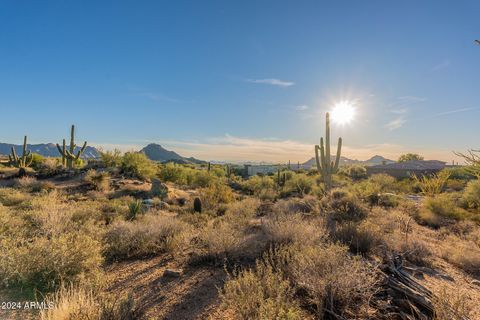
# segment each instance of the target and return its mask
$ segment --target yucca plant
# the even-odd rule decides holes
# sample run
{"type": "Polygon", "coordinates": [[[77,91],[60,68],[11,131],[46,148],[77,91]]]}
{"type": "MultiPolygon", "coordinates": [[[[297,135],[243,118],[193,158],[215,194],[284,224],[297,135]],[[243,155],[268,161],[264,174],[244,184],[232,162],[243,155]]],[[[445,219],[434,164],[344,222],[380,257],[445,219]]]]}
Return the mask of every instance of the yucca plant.
{"type": "Polygon", "coordinates": [[[419,178],[414,174],[413,179],[417,184],[421,191],[421,193],[427,196],[434,196],[441,193],[444,187],[450,176],[450,173],[446,171],[442,171],[437,174],[434,174],[430,176],[423,176],[419,178]]]}
{"type": "Polygon", "coordinates": [[[129,210],[126,218],[128,219],[126,220],[135,220],[139,215],[143,213],[143,204],[141,200],[135,200],[129,204],[129,210]]]}

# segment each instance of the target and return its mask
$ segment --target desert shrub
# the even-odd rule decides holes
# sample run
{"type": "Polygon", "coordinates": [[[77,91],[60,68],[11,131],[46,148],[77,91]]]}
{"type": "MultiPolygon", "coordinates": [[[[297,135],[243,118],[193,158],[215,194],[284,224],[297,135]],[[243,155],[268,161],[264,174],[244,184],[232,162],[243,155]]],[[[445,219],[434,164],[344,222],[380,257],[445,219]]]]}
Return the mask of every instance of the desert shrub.
{"type": "Polygon", "coordinates": [[[383,243],[383,232],[379,226],[368,221],[364,221],[361,223],[349,222],[338,224],[335,227],[331,232],[332,237],[343,244],[347,245],[352,253],[359,254],[368,254],[376,247],[383,243]]]}
{"type": "Polygon", "coordinates": [[[45,300],[49,302],[53,303],[54,308],[45,309],[41,311],[39,316],[41,320],[72,320],[81,319],[114,320],[130,320],[137,319],[139,315],[136,309],[135,303],[131,294],[126,297],[114,301],[99,296],[93,291],[80,286],[67,285],[69,286],[63,286],[53,294],[47,296],[45,300]]]}
{"type": "Polygon", "coordinates": [[[5,206],[16,206],[31,199],[31,196],[25,193],[15,189],[11,188],[0,188],[0,203],[5,206]]]}
{"type": "Polygon", "coordinates": [[[294,290],[290,285],[288,281],[284,279],[281,273],[275,272],[271,266],[262,262],[257,262],[256,268],[236,272],[228,278],[220,295],[223,307],[232,311],[240,319],[261,319],[265,320],[270,319],[304,319],[303,315],[298,303],[294,298],[294,290]]]}
{"type": "Polygon", "coordinates": [[[244,248],[246,237],[244,228],[240,225],[233,224],[231,220],[222,217],[221,219],[214,221],[206,226],[201,233],[200,238],[202,244],[205,250],[205,255],[214,258],[219,261],[222,261],[227,258],[231,259],[235,259],[241,255],[244,248]]]}
{"type": "Polygon", "coordinates": [[[245,190],[258,197],[265,200],[274,198],[276,194],[274,187],[276,186],[272,178],[267,176],[252,176],[247,180],[243,183],[243,187],[245,190]]]}
{"type": "Polygon", "coordinates": [[[185,173],[185,169],[181,166],[174,163],[167,163],[161,167],[159,174],[160,179],[163,181],[167,181],[174,182],[178,184],[185,184],[187,183],[185,173]]]}
{"type": "Polygon", "coordinates": [[[204,188],[209,186],[216,182],[218,178],[216,175],[212,174],[205,170],[193,170],[193,168],[190,172],[192,173],[191,183],[189,185],[196,188],[204,188]]]}
{"type": "Polygon", "coordinates": [[[430,176],[426,176],[418,177],[414,175],[412,178],[416,183],[420,190],[422,194],[429,196],[434,196],[443,192],[446,184],[449,178],[449,171],[442,171],[437,174],[434,174],[430,176]]]}
{"type": "Polygon", "coordinates": [[[374,293],[376,284],[376,272],[374,268],[368,265],[359,257],[349,255],[347,247],[337,244],[311,245],[303,246],[299,244],[278,249],[270,259],[274,261],[274,265],[285,273],[297,289],[307,293],[308,300],[314,307],[319,318],[322,318],[333,312],[343,318],[353,318],[353,316],[367,315],[368,302],[374,293]]]}
{"type": "Polygon", "coordinates": [[[359,198],[365,201],[371,205],[379,205],[379,199],[381,194],[385,194],[392,193],[398,191],[399,187],[396,179],[388,175],[384,174],[374,174],[366,180],[361,181],[349,186],[349,190],[359,198]]]}
{"type": "Polygon", "coordinates": [[[305,174],[294,174],[290,179],[286,180],[285,185],[283,188],[282,193],[285,195],[297,194],[301,196],[308,194],[312,192],[316,185],[315,178],[308,176],[305,174]]]}
{"type": "Polygon", "coordinates": [[[303,213],[314,214],[319,213],[319,202],[317,197],[313,196],[306,196],[302,198],[295,198],[281,199],[274,204],[274,210],[278,212],[303,213]]]}
{"type": "Polygon", "coordinates": [[[119,167],[122,163],[122,153],[120,150],[116,149],[112,151],[100,151],[100,157],[105,167],[113,167],[111,168],[119,167]]]}
{"type": "Polygon", "coordinates": [[[226,211],[226,216],[233,220],[237,219],[241,221],[247,221],[255,217],[258,209],[261,203],[258,199],[252,198],[247,198],[240,201],[234,202],[229,204],[226,211]]]}
{"type": "Polygon", "coordinates": [[[93,187],[95,190],[105,192],[109,190],[110,188],[110,183],[111,177],[109,173],[107,172],[98,172],[93,169],[89,169],[91,170],[88,170],[84,177],[84,181],[93,187]]]}
{"type": "Polygon", "coordinates": [[[231,188],[223,183],[218,182],[208,186],[210,187],[200,189],[200,198],[204,207],[208,209],[212,209],[221,204],[226,204],[232,202],[235,198],[234,194],[231,188]]]}
{"type": "Polygon", "coordinates": [[[60,172],[63,168],[62,168],[60,160],[57,158],[47,157],[49,158],[44,158],[42,162],[37,165],[36,170],[43,176],[51,176],[55,174],[60,172]]]}
{"type": "Polygon", "coordinates": [[[443,286],[432,299],[434,314],[433,319],[436,320],[468,319],[474,319],[474,313],[475,307],[470,301],[470,295],[464,290],[460,290],[457,288],[454,289],[443,286]]]}
{"type": "Polygon", "coordinates": [[[423,266],[431,266],[431,259],[433,255],[432,252],[428,246],[424,241],[414,238],[407,241],[399,241],[399,246],[398,250],[404,257],[408,261],[416,265],[423,266]]]}
{"type": "Polygon", "coordinates": [[[308,220],[300,214],[284,212],[274,212],[265,219],[262,225],[262,228],[266,235],[268,240],[275,245],[293,243],[293,242],[304,243],[316,243],[326,238],[326,232],[322,219],[308,220]]]}
{"type": "Polygon", "coordinates": [[[128,152],[124,154],[122,159],[121,168],[122,172],[128,175],[139,178],[139,179],[146,180],[154,176],[157,172],[157,167],[155,163],[149,159],[148,159],[146,155],[142,153],[132,152],[128,152]]]}
{"type": "Polygon", "coordinates": [[[38,289],[42,291],[49,291],[54,289],[64,282],[71,282],[75,283],[86,282],[90,284],[98,283],[101,275],[101,268],[102,260],[100,243],[87,235],[79,233],[67,233],[48,237],[37,237],[27,241],[20,239],[0,239],[1,245],[3,249],[0,253],[0,273],[4,285],[15,285],[38,289]]]}
{"type": "Polygon", "coordinates": [[[356,181],[367,178],[367,171],[365,167],[364,166],[356,165],[353,165],[349,166],[345,166],[340,168],[339,170],[339,174],[344,175],[350,178],[355,181],[356,181]]]}
{"type": "Polygon", "coordinates": [[[457,237],[452,235],[446,238],[444,246],[441,254],[442,258],[461,269],[465,271],[474,275],[480,275],[480,248],[474,243],[467,241],[463,241],[457,237]]]}
{"type": "Polygon", "coordinates": [[[423,203],[425,209],[429,211],[435,215],[446,218],[463,219],[467,217],[468,213],[464,210],[458,207],[457,208],[458,199],[455,194],[442,194],[435,197],[429,197],[425,198],[423,203]]]}
{"type": "Polygon", "coordinates": [[[478,180],[475,180],[469,181],[466,187],[462,197],[463,207],[467,209],[480,209],[480,180],[476,179],[478,180]]]}
{"type": "Polygon", "coordinates": [[[326,215],[329,220],[336,221],[358,221],[363,219],[367,216],[368,212],[367,208],[354,196],[350,193],[347,192],[340,189],[337,189],[332,191],[326,196],[322,199],[320,204],[322,212],[326,215]]]}
{"type": "Polygon", "coordinates": [[[188,240],[189,228],[185,223],[178,219],[170,217],[147,215],[133,222],[118,221],[113,223],[105,235],[104,240],[105,245],[104,254],[108,260],[123,260],[135,257],[145,257],[164,252],[172,253],[181,251],[183,246],[188,240]]]}

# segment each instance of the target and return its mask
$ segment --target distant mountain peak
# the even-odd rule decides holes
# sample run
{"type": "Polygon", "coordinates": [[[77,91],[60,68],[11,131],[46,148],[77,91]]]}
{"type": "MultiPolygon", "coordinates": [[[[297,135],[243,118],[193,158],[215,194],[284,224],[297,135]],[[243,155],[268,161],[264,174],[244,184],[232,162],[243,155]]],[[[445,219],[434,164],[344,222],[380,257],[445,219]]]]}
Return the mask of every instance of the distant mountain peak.
{"type": "Polygon", "coordinates": [[[159,144],[155,143],[150,143],[140,151],[145,154],[148,158],[155,161],[164,162],[188,163],[195,163],[199,164],[206,163],[205,161],[199,160],[192,157],[186,158],[173,151],[168,150],[159,144]]]}

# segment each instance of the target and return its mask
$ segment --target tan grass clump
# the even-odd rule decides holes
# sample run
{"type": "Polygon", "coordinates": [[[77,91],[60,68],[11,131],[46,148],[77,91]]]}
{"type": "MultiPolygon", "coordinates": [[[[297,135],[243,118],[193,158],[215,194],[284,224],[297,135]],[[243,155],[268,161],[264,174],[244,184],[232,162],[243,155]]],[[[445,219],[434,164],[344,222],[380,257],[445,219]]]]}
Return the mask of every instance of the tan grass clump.
{"type": "Polygon", "coordinates": [[[104,240],[105,245],[104,254],[107,259],[112,260],[122,260],[137,257],[144,257],[166,252],[170,253],[181,252],[184,245],[188,242],[190,232],[187,224],[176,218],[157,215],[146,215],[132,222],[120,221],[113,223],[105,235],[104,240]]]}
{"type": "Polygon", "coordinates": [[[294,290],[280,272],[275,272],[271,265],[258,261],[255,268],[233,273],[227,281],[221,293],[222,306],[227,309],[232,310],[239,319],[292,319],[305,319],[298,303],[294,298],[294,290]]]}

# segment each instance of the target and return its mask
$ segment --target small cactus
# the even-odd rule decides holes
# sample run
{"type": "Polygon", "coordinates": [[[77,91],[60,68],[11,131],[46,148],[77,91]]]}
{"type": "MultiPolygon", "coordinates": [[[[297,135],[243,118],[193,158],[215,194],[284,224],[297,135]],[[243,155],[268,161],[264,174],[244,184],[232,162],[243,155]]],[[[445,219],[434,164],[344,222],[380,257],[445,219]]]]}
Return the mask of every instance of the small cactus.
{"type": "Polygon", "coordinates": [[[194,212],[201,213],[202,211],[202,203],[200,198],[196,197],[194,200],[193,206],[194,212]]]}

